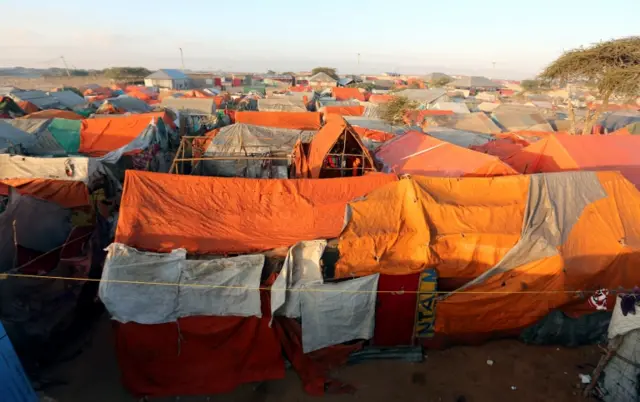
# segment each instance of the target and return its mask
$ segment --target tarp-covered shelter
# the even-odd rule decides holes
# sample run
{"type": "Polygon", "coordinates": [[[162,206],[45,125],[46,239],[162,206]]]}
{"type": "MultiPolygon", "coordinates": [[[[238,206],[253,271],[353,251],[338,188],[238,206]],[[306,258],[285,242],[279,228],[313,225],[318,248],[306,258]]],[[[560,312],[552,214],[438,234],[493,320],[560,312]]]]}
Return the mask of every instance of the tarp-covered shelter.
{"type": "Polygon", "coordinates": [[[640,121],[635,123],[629,124],[629,125],[617,130],[610,133],[610,135],[640,135],[640,121]]]}
{"type": "Polygon", "coordinates": [[[57,203],[63,207],[70,208],[90,205],[88,187],[104,170],[100,162],[90,158],[79,157],[57,158],[44,158],[28,157],[17,155],[0,154],[0,194],[8,196],[10,187],[15,188],[18,193],[57,203]]]}
{"type": "Polygon", "coordinates": [[[49,130],[49,126],[52,120],[50,119],[12,119],[5,122],[22,131],[30,135],[34,141],[28,145],[24,143],[22,147],[25,154],[33,156],[63,156],[67,154],[66,150],[59,144],[49,130]]]}
{"type": "Polygon", "coordinates": [[[620,112],[616,112],[606,113],[600,120],[598,124],[610,133],[624,128],[625,127],[635,123],[640,123],[640,112],[632,111],[624,111],[620,112]]]}
{"type": "Polygon", "coordinates": [[[360,177],[316,180],[221,178],[152,173],[128,170],[126,175],[115,241],[144,250],[167,251],[177,248],[204,254],[247,253],[292,245],[301,240],[324,239],[336,237],[342,228],[346,203],[396,179],[393,175],[373,174],[360,177]]]}
{"type": "Polygon", "coordinates": [[[319,130],[321,126],[321,114],[317,112],[259,112],[248,111],[244,112],[236,112],[235,119],[236,123],[243,123],[253,125],[269,127],[294,129],[301,130],[319,130]]]}
{"type": "Polygon", "coordinates": [[[49,92],[49,95],[54,98],[63,106],[68,109],[73,109],[86,103],[85,99],[81,96],[72,91],[66,90],[58,91],[49,92]]]}
{"type": "Polygon", "coordinates": [[[199,161],[195,173],[206,176],[261,178],[287,178],[293,150],[297,142],[310,143],[317,131],[306,131],[259,126],[237,123],[220,129],[216,135],[210,140],[203,154],[203,160],[199,161]],[[220,160],[207,160],[207,158],[220,158],[220,160]]]}
{"type": "Polygon", "coordinates": [[[523,130],[538,131],[553,132],[554,130],[547,120],[539,111],[536,107],[532,106],[506,104],[502,104],[492,112],[493,119],[503,128],[507,131],[516,131],[523,130]]]}
{"type": "Polygon", "coordinates": [[[24,119],[47,119],[58,118],[72,120],[81,120],[85,118],[81,115],[71,111],[60,110],[54,109],[48,109],[31,113],[21,118],[24,119]]]}
{"type": "Polygon", "coordinates": [[[94,156],[101,156],[125,146],[133,141],[144,132],[153,121],[158,128],[158,133],[160,137],[157,142],[161,143],[164,142],[164,148],[168,148],[168,135],[163,120],[150,117],[145,114],[120,117],[91,119],[86,119],[82,121],[80,131],[80,139],[79,152],[83,154],[94,156]]]}
{"type": "Polygon", "coordinates": [[[23,111],[13,99],[7,96],[0,96],[0,118],[4,119],[8,119],[21,117],[25,115],[25,111],[23,111]]]}
{"type": "Polygon", "coordinates": [[[214,114],[216,110],[216,103],[214,98],[177,98],[167,97],[162,100],[161,105],[162,107],[178,111],[178,112],[196,116],[199,115],[209,116],[214,114]]]}
{"type": "Polygon", "coordinates": [[[473,146],[478,146],[483,145],[493,140],[495,137],[491,135],[444,127],[429,127],[424,131],[431,136],[440,140],[448,142],[464,148],[469,148],[473,146]]]}
{"type": "Polygon", "coordinates": [[[106,99],[98,109],[97,108],[96,114],[113,114],[136,113],[146,113],[151,111],[152,109],[148,104],[141,100],[136,98],[125,95],[121,95],[115,98],[106,99]]]}
{"type": "Polygon", "coordinates": [[[360,101],[365,101],[364,94],[357,88],[335,87],[331,89],[332,91],[332,96],[337,100],[350,100],[352,99],[360,101]]]}
{"type": "Polygon", "coordinates": [[[367,148],[362,142],[356,132],[342,117],[333,115],[316,135],[310,145],[307,158],[308,174],[310,178],[324,178],[354,176],[360,176],[370,172],[375,172],[376,168],[372,157],[367,148]]]}
{"type": "Polygon", "coordinates": [[[10,92],[9,96],[13,98],[17,102],[29,102],[33,104],[40,109],[64,109],[65,107],[60,101],[43,91],[39,90],[28,90],[24,91],[20,90],[15,90],[10,92]]]}
{"type": "Polygon", "coordinates": [[[440,116],[432,116],[430,115],[425,117],[425,123],[429,128],[434,127],[446,127],[455,129],[487,134],[493,134],[502,132],[502,129],[489,117],[485,113],[477,112],[478,113],[460,114],[455,114],[440,116]]]}
{"type": "Polygon", "coordinates": [[[29,149],[37,146],[36,142],[36,138],[8,123],[14,119],[9,120],[0,120],[0,153],[11,153],[18,154],[27,153],[29,149]]]}
{"type": "Polygon", "coordinates": [[[412,131],[396,138],[381,146],[376,152],[375,157],[384,166],[383,171],[388,173],[451,177],[476,176],[484,177],[517,174],[512,168],[495,157],[479,153],[472,150],[439,140],[423,133],[412,131]]]}
{"type": "Polygon", "coordinates": [[[336,277],[363,276],[378,273],[389,275],[408,275],[432,267],[437,270],[439,290],[453,291],[437,302],[435,317],[435,334],[452,340],[475,339],[516,332],[535,323],[555,309],[585,313],[588,303],[578,292],[591,293],[600,289],[632,288],[640,281],[640,272],[636,268],[640,260],[640,192],[618,172],[566,172],[553,174],[521,175],[486,178],[431,178],[414,176],[390,183],[349,204],[348,221],[339,240],[340,258],[336,266],[336,277]],[[535,292],[545,292],[542,304],[535,292]]]}
{"type": "Polygon", "coordinates": [[[405,126],[396,126],[391,124],[384,120],[378,118],[374,118],[361,116],[344,116],[344,120],[345,120],[351,125],[355,127],[361,127],[366,129],[386,132],[396,134],[402,134],[410,129],[405,126]]]}
{"type": "Polygon", "coordinates": [[[336,105],[334,106],[325,106],[320,109],[320,112],[327,114],[336,114],[342,116],[363,116],[365,111],[365,107],[361,105],[345,106],[336,105]]]}
{"type": "Polygon", "coordinates": [[[640,188],[640,154],[636,151],[640,146],[640,137],[632,136],[605,136],[595,135],[579,136],[563,134],[557,134],[547,136],[505,159],[506,162],[519,172],[528,174],[577,170],[609,171],[619,171],[633,184],[640,188]]]}
{"type": "Polygon", "coordinates": [[[302,98],[294,99],[288,97],[285,98],[258,99],[257,104],[258,110],[262,112],[306,112],[307,108],[302,98]]]}

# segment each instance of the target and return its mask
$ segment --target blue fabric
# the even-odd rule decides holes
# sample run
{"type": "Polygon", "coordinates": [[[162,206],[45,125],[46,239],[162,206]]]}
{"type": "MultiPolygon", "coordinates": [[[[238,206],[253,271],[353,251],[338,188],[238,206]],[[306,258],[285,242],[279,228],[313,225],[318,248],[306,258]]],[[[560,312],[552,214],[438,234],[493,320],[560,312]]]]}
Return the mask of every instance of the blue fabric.
{"type": "Polygon", "coordinates": [[[14,350],[10,340],[1,322],[0,324],[0,401],[7,402],[38,402],[39,398],[36,395],[30,383],[14,350]]]}

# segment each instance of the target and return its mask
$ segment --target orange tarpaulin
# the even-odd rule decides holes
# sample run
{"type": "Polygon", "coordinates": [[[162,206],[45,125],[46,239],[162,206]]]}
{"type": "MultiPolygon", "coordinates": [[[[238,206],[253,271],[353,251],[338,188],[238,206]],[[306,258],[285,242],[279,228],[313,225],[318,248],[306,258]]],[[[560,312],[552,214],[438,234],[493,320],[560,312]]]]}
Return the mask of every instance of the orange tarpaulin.
{"type": "Polygon", "coordinates": [[[28,195],[55,203],[63,207],[68,208],[80,207],[90,205],[90,201],[87,187],[83,182],[75,181],[44,179],[38,177],[33,179],[4,179],[0,180],[0,195],[9,195],[9,187],[14,187],[21,195],[28,195]]]}
{"type": "Polygon", "coordinates": [[[40,110],[36,105],[28,101],[20,101],[19,103],[18,101],[18,105],[25,113],[29,114],[37,112],[40,110]]]}
{"type": "Polygon", "coordinates": [[[35,112],[22,117],[24,119],[44,119],[59,118],[71,120],[80,120],[84,119],[84,117],[76,113],[70,111],[66,111],[53,109],[46,110],[35,112]]]}
{"type": "Polygon", "coordinates": [[[352,126],[356,133],[362,138],[367,138],[373,141],[380,142],[385,142],[395,138],[394,134],[382,131],[370,129],[364,127],[358,126],[352,126]]]}
{"type": "Polygon", "coordinates": [[[344,100],[348,100],[355,99],[361,101],[365,101],[364,94],[359,91],[358,88],[336,87],[332,87],[332,93],[333,97],[340,101],[344,100]]]}
{"type": "Polygon", "coordinates": [[[439,116],[452,115],[455,113],[449,110],[408,110],[405,114],[404,119],[405,123],[411,125],[421,125],[424,121],[426,117],[433,116],[439,116]]]}
{"type": "Polygon", "coordinates": [[[381,146],[376,153],[376,159],[383,163],[388,170],[397,174],[415,174],[431,176],[458,177],[465,176],[496,176],[518,174],[512,168],[495,157],[464,148],[415,131],[411,131],[381,146]]]}
{"type": "Polygon", "coordinates": [[[335,237],[339,234],[343,224],[346,203],[396,179],[393,175],[375,174],[352,178],[308,180],[224,178],[174,175],[127,170],[115,241],[137,248],[155,251],[169,251],[176,248],[185,247],[190,253],[215,254],[257,252],[279,247],[288,247],[299,241],[335,237]]]}
{"type": "Polygon", "coordinates": [[[109,118],[86,119],[82,121],[80,136],[80,143],[79,152],[91,156],[101,156],[128,144],[146,129],[154,117],[146,114],[134,115],[109,118]]]}
{"type": "Polygon", "coordinates": [[[90,88],[84,91],[83,95],[86,96],[92,96],[109,97],[113,96],[113,93],[111,89],[104,87],[99,87],[97,88],[90,88]]]}
{"type": "Polygon", "coordinates": [[[464,279],[456,291],[437,303],[436,333],[451,336],[495,333],[528,327],[555,309],[586,302],[575,293],[581,291],[587,294],[601,288],[631,288],[640,282],[640,272],[636,268],[640,260],[640,193],[618,172],[569,172],[555,174],[478,178],[432,178],[413,176],[381,187],[360,200],[349,203],[349,221],[340,237],[340,259],[336,266],[336,277],[362,276],[377,272],[390,275],[404,275],[434,266],[440,278],[464,279]]]}
{"type": "MultiPolygon", "coordinates": [[[[314,137],[310,145],[308,157],[309,176],[312,178],[319,178],[327,155],[337,142],[341,135],[350,136],[357,145],[358,148],[357,153],[363,152],[366,166],[370,162],[372,166],[373,159],[368,150],[362,143],[358,136],[350,125],[341,117],[334,115],[329,115],[331,116],[323,127],[314,137]]],[[[348,148],[346,152],[352,154],[348,148]]]]}
{"type": "Polygon", "coordinates": [[[355,106],[326,106],[322,108],[325,114],[337,114],[343,116],[362,116],[366,107],[359,105],[355,106]]]}
{"type": "Polygon", "coordinates": [[[375,94],[371,94],[368,101],[372,103],[380,104],[389,102],[394,99],[394,95],[375,94]]]}
{"type": "Polygon", "coordinates": [[[315,112],[265,112],[246,111],[235,113],[235,122],[269,127],[286,128],[302,130],[319,130],[321,126],[321,113],[315,112]]]}
{"type": "Polygon", "coordinates": [[[527,147],[505,159],[505,162],[511,165],[517,171],[523,173],[557,172],[575,170],[591,170],[600,171],[605,170],[620,171],[627,179],[640,188],[640,155],[637,151],[640,147],[640,137],[634,136],[581,136],[559,134],[547,136],[543,139],[527,147]]]}

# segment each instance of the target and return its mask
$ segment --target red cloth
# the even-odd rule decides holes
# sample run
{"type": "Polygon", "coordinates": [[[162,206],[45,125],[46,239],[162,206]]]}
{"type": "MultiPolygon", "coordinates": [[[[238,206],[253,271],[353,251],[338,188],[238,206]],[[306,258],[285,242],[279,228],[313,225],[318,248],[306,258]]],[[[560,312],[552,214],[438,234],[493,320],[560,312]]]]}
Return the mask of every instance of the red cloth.
{"type": "Polygon", "coordinates": [[[371,343],[376,346],[388,346],[411,345],[413,341],[414,327],[416,311],[417,293],[420,273],[405,275],[379,275],[378,290],[377,301],[374,336],[371,343]],[[391,291],[395,293],[384,293],[391,291]]]}
{"type": "Polygon", "coordinates": [[[198,316],[179,319],[177,323],[146,325],[134,323],[115,324],[116,351],[124,385],[135,397],[145,396],[160,397],[164,396],[213,394],[229,392],[243,383],[280,379],[284,377],[284,363],[279,340],[274,330],[268,326],[270,317],[268,294],[262,291],[262,303],[263,317],[242,317],[198,316]]]}
{"type": "Polygon", "coordinates": [[[362,348],[362,342],[351,345],[335,345],[306,354],[303,353],[301,337],[301,325],[293,319],[277,316],[274,321],[273,326],[281,342],[284,352],[302,381],[306,393],[316,396],[321,396],[327,393],[352,393],[355,389],[351,386],[334,379],[328,379],[328,370],[345,365],[350,354],[362,348]]]}

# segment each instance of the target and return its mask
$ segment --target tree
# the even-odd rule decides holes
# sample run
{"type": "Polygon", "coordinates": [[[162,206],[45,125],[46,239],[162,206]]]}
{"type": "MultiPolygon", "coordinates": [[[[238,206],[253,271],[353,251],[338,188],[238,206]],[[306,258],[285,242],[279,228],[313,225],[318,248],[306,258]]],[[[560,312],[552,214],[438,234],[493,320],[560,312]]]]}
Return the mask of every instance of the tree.
{"type": "Polygon", "coordinates": [[[441,77],[430,81],[430,86],[433,87],[438,88],[443,87],[452,82],[452,78],[450,77],[441,77]]]}
{"type": "Polygon", "coordinates": [[[522,80],[520,84],[521,88],[525,91],[531,92],[538,91],[540,88],[540,81],[538,80],[522,80]]]}
{"type": "Polygon", "coordinates": [[[151,71],[145,68],[139,67],[111,67],[113,68],[108,68],[103,71],[104,76],[108,78],[116,79],[135,78],[143,78],[151,74],[151,71]]]}
{"type": "MultiPolygon", "coordinates": [[[[608,106],[609,102],[613,96],[628,97],[636,97],[640,95],[640,36],[635,36],[598,43],[586,48],[579,48],[566,52],[551,64],[540,74],[540,78],[546,82],[552,81],[563,84],[574,82],[580,82],[593,84],[597,91],[597,99],[601,102],[595,108],[588,110],[582,134],[590,134],[594,125],[608,106]]],[[[570,132],[576,134],[576,123],[571,94],[568,105],[571,124],[570,132]]]]}
{"type": "Polygon", "coordinates": [[[272,70],[268,70],[267,73],[267,75],[275,75],[276,73],[276,72],[272,70]]]}
{"type": "Polygon", "coordinates": [[[318,73],[323,72],[333,78],[337,80],[339,78],[337,74],[337,70],[335,68],[325,67],[317,67],[312,70],[311,74],[314,75],[318,73]]]}
{"type": "Polygon", "coordinates": [[[415,101],[410,101],[407,97],[397,96],[390,101],[380,107],[380,118],[391,124],[404,124],[404,117],[407,111],[417,109],[419,103],[415,101]]]}

